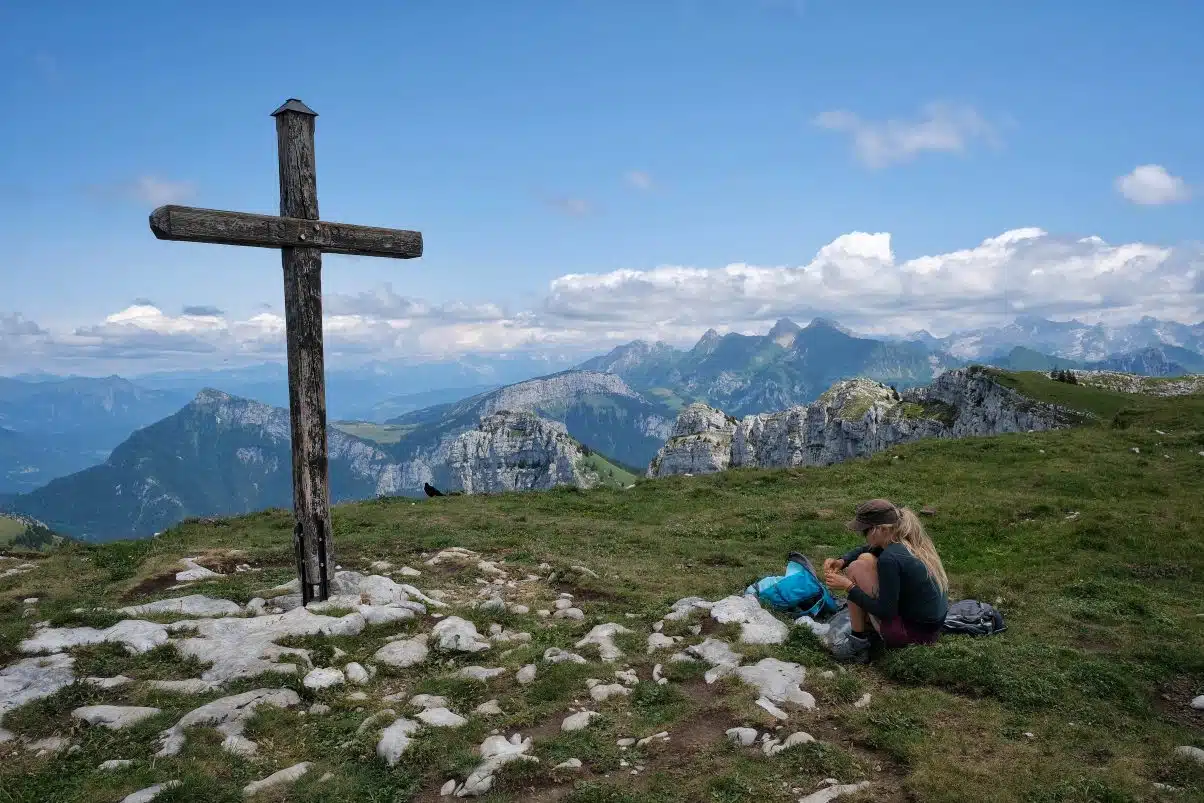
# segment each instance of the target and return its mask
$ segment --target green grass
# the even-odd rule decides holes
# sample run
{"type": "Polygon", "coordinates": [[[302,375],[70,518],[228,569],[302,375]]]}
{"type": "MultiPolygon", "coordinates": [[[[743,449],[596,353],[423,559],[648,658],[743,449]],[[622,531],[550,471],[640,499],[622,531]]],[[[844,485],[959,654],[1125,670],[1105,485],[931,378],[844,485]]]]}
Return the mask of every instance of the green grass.
{"type": "Polygon", "coordinates": [[[586,464],[598,474],[604,487],[613,487],[622,488],[634,483],[639,478],[634,474],[612,463],[596,452],[591,452],[585,459],[586,464]]]}
{"type": "Polygon", "coordinates": [[[13,517],[0,514],[0,545],[9,544],[15,538],[25,532],[27,525],[22,521],[13,517]]]}
{"type": "MultiPolygon", "coordinates": [[[[568,801],[679,802],[796,799],[827,777],[872,780],[868,799],[998,803],[1189,800],[1204,797],[1204,769],[1172,758],[1174,745],[1204,745],[1204,721],[1187,706],[1204,684],[1204,509],[1199,504],[1204,460],[1204,397],[1144,398],[1053,382],[1035,374],[1007,374],[1003,380],[1033,396],[1091,412],[1090,424],[1066,431],[913,443],[873,457],[824,468],[749,470],[639,482],[635,488],[448,497],[426,501],[387,499],[337,506],[332,514],[338,563],[355,569],[379,559],[423,568],[418,587],[477,590],[474,571],[428,571],[421,553],[455,544],[501,559],[520,578],[547,561],[560,576],[533,609],[563,590],[576,594],[588,616],[582,624],[464,612],[481,626],[495,620],[534,634],[533,644],[447,663],[439,655],[405,672],[380,672],[363,704],[324,693],[334,710],[323,718],[273,711],[250,729],[262,746],[253,762],[225,756],[211,730],[191,734],[184,756],[150,765],[155,729],[216,694],[199,698],[148,697],[135,686],[103,693],[72,689],[14,712],[4,725],[26,736],[68,732],[82,750],[52,761],[9,746],[0,746],[0,801],[116,799],[169,776],[193,779],[195,790],[162,799],[238,800],[242,784],[300,760],[315,761],[315,770],[288,795],[293,800],[433,800],[443,782],[472,768],[474,748],[489,731],[532,733],[541,764],[508,769],[485,801],[518,801],[558,786],[568,801]],[[736,725],[773,726],[745,688],[730,679],[707,687],[696,664],[664,663],[670,686],[647,683],[652,665],[668,655],[646,656],[640,643],[674,599],[694,594],[715,600],[783,567],[786,553],[796,548],[818,561],[857,543],[840,524],[858,501],[879,496],[937,513],[924,519],[952,579],[951,597],[994,601],[1007,618],[1008,632],[990,638],[946,637],[933,647],[903,649],[825,681],[819,674],[834,664],[808,631],[795,628],[785,644],[742,651],[805,663],[819,710],[794,714],[784,731],[807,730],[819,740],[771,758],[726,744],[722,731],[736,725]],[[412,757],[390,771],[374,756],[372,736],[354,733],[363,718],[386,705],[375,697],[397,691],[444,694],[459,712],[496,697],[506,715],[417,739],[412,757]],[[541,664],[535,683],[520,688],[512,674],[551,645],[571,648],[592,624],[619,621],[638,634],[618,640],[629,655],[619,664],[541,664]],[[87,730],[69,722],[70,706],[99,699],[164,707],[162,719],[128,735],[87,730]],[[558,723],[573,707],[589,703],[585,679],[604,678],[628,662],[643,680],[631,695],[596,705],[605,718],[576,734],[561,734],[558,723]],[[465,663],[505,666],[509,674],[486,685],[449,677],[465,663]],[[672,747],[617,751],[616,737],[673,733],[672,747]],[[113,756],[143,759],[131,771],[102,777],[95,764],[113,756]],[[551,765],[574,756],[587,764],[577,776],[551,773],[551,765]],[[1155,780],[1181,789],[1177,796],[1153,789],[1155,780]],[[861,710],[850,704],[868,691],[873,702],[861,710]],[[619,762],[645,762],[638,778],[619,762]],[[579,563],[599,576],[562,571],[579,563]]],[[[58,623],[109,625],[108,614],[72,614],[73,607],[123,604],[164,595],[135,589],[171,570],[180,556],[234,550],[264,571],[204,586],[241,600],[290,575],[291,518],[287,511],[266,511],[218,523],[187,522],[150,541],[93,546],[70,544],[38,560],[38,571],[0,580],[0,662],[9,663],[35,620],[23,616],[21,598],[39,596],[40,617],[58,623]]],[[[138,657],[105,646],[76,650],[81,671],[137,677],[183,677],[198,670],[162,648],[138,657]]],[[[334,645],[366,662],[388,633],[429,629],[429,620],[351,637],[298,639],[321,663],[332,662],[334,645]]],[[[666,634],[691,636],[685,622],[666,625],[666,634]]]]}

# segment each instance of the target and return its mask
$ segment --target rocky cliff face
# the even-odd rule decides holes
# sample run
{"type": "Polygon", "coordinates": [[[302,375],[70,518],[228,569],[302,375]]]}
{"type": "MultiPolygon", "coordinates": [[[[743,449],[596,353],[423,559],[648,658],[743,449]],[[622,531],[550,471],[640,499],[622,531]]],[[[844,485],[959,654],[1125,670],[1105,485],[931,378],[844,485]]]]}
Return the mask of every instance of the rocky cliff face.
{"type": "Polygon", "coordinates": [[[470,493],[493,493],[513,491],[545,490],[561,485],[572,485],[588,488],[598,484],[599,477],[586,463],[586,455],[581,445],[570,437],[562,424],[525,412],[500,411],[486,417],[476,429],[459,435],[449,449],[447,464],[451,489],[470,493]]]}
{"type": "Polygon", "coordinates": [[[878,382],[863,379],[849,380],[836,384],[813,403],[766,414],[751,415],[738,420],[702,404],[691,405],[681,413],[670,438],[646,471],[649,477],[713,472],[731,467],[780,467],[830,464],[879,452],[897,444],[930,437],[958,437],[1058,428],[1073,424],[1074,414],[1051,405],[1036,403],[993,381],[988,373],[973,368],[944,373],[928,386],[899,393],[878,382]]]}

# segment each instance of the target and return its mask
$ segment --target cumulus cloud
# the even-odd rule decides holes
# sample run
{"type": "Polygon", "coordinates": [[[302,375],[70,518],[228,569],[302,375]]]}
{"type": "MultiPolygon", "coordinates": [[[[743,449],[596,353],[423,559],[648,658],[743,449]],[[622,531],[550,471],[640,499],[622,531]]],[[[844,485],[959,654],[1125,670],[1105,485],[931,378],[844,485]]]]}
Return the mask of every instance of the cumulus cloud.
{"type": "Polygon", "coordinates": [[[94,185],[86,188],[88,193],[99,199],[123,199],[155,207],[172,203],[182,203],[196,196],[196,186],[193,182],[173,180],[151,175],[144,175],[127,182],[105,185],[94,185]]]}
{"type": "Polygon", "coordinates": [[[1134,203],[1142,205],[1160,205],[1187,201],[1191,195],[1190,188],[1182,178],[1172,175],[1163,166],[1156,164],[1139,165],[1130,173],[1117,178],[1114,183],[1116,190],[1124,197],[1134,203]]]}
{"type": "Polygon", "coordinates": [[[625,174],[624,179],[629,186],[640,191],[647,191],[652,189],[654,185],[653,180],[650,174],[644,171],[638,170],[630,170],[625,174]]]}
{"type": "Polygon", "coordinates": [[[224,311],[216,306],[206,305],[192,305],[183,307],[182,314],[188,316],[211,317],[219,317],[224,315],[224,311]]]}
{"type": "MultiPolygon", "coordinates": [[[[802,322],[818,315],[833,318],[860,332],[897,335],[923,328],[937,334],[1005,322],[1020,313],[1051,318],[1131,323],[1146,315],[1187,323],[1204,320],[1204,249],[1197,245],[1169,246],[1136,242],[1111,244],[1098,237],[1060,237],[1035,227],[1007,231],[958,251],[902,258],[889,232],[852,232],[835,238],[803,263],[790,265],[663,266],[592,274],[568,273],[551,282],[544,297],[529,309],[515,311],[496,304],[460,300],[436,304],[398,294],[389,284],[369,292],[328,295],[325,299],[324,340],[331,362],[363,359],[440,358],[522,351],[551,351],[586,356],[638,337],[688,345],[711,326],[722,332],[764,332],[783,315],[802,322]]],[[[285,352],[285,321],[279,313],[259,308],[245,319],[205,307],[212,315],[193,314],[195,307],[174,316],[151,304],[135,304],[96,323],[58,335],[16,314],[0,318],[0,353],[9,367],[17,360],[74,361],[92,369],[100,361],[157,361],[165,367],[238,360],[282,359],[285,352]]]]}
{"type": "Polygon", "coordinates": [[[968,106],[935,102],[924,106],[916,119],[866,120],[850,110],[836,110],[821,112],[813,122],[820,128],[850,135],[855,156],[868,167],[878,168],[909,161],[925,151],[963,153],[975,139],[997,144],[998,137],[994,127],[975,109],[968,106]]]}

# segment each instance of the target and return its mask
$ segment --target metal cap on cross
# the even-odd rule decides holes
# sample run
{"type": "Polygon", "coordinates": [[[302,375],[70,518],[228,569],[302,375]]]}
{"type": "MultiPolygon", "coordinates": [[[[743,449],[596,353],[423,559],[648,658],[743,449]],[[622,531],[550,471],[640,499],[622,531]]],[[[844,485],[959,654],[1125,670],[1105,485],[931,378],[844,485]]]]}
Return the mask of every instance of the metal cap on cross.
{"type": "Polygon", "coordinates": [[[314,138],[316,113],[297,98],[290,98],[271,114],[276,119],[280,191],[280,216],[275,216],[168,205],[155,209],[150,216],[150,230],[160,239],[280,249],[283,269],[292,452],[294,527],[294,546],[303,604],[328,598],[334,563],[330,509],[326,425],[321,284],[321,256],[323,252],[408,259],[422,256],[424,243],[420,232],[321,221],[318,214],[314,138]]]}

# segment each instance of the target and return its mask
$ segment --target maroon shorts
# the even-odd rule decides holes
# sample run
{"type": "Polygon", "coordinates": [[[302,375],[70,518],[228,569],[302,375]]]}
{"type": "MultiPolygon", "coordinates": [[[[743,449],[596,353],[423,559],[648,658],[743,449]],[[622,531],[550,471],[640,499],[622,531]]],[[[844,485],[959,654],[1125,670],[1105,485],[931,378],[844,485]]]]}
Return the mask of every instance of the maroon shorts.
{"type": "Polygon", "coordinates": [[[933,628],[927,628],[912,622],[907,622],[900,617],[896,616],[887,620],[874,619],[878,631],[887,647],[892,648],[902,647],[914,644],[932,644],[936,642],[940,634],[940,626],[933,628]]]}

